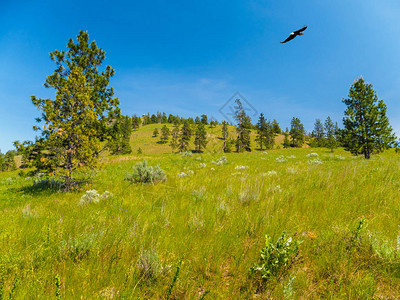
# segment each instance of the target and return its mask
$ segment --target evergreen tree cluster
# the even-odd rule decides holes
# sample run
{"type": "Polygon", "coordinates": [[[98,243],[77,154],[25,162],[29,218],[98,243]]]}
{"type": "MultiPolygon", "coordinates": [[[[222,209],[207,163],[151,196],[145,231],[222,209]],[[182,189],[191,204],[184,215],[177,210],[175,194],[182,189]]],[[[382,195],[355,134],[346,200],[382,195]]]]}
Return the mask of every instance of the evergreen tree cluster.
{"type": "MultiPolygon", "coordinates": [[[[218,125],[218,121],[214,120],[209,120],[207,115],[203,114],[194,118],[190,117],[186,118],[176,115],[168,114],[168,118],[165,112],[161,113],[160,111],[155,114],[151,114],[149,113],[145,114],[141,117],[139,117],[141,121],[140,121],[143,126],[151,124],[174,124],[176,123],[180,125],[187,122],[191,125],[202,123],[202,124],[207,125],[213,126],[218,125]]],[[[138,118],[135,114],[133,118],[138,118]]],[[[136,126],[139,127],[140,124],[136,126]]]]}
{"type": "Polygon", "coordinates": [[[313,139],[310,143],[310,147],[324,147],[328,148],[332,151],[340,145],[340,130],[337,123],[334,124],[330,117],[328,116],[323,124],[320,119],[316,119],[314,125],[314,129],[311,135],[313,139]]]}
{"type": "Polygon", "coordinates": [[[5,171],[11,171],[16,169],[16,164],[15,159],[16,151],[14,150],[9,150],[11,151],[7,151],[4,155],[0,150],[0,171],[4,172],[5,171]]]}

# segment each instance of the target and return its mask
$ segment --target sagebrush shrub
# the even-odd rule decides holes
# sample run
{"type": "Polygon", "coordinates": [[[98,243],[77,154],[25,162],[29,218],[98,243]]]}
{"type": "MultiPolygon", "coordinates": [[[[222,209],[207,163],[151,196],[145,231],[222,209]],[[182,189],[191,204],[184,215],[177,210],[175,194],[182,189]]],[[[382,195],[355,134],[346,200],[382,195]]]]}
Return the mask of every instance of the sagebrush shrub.
{"type": "Polygon", "coordinates": [[[309,164],[316,165],[322,164],[323,163],[321,159],[317,158],[315,159],[314,159],[310,161],[309,160],[309,164]]]}
{"type": "Polygon", "coordinates": [[[222,156],[219,160],[215,161],[212,161],[213,164],[220,165],[227,164],[228,162],[226,157],[224,156],[222,156]]]}
{"type": "Polygon", "coordinates": [[[138,162],[136,165],[132,174],[128,174],[125,179],[134,183],[153,183],[153,184],[161,181],[165,181],[168,179],[163,171],[158,165],[154,167],[150,166],[147,165],[147,161],[143,160],[142,162],[138,162]]]}
{"type": "Polygon", "coordinates": [[[181,152],[180,155],[184,157],[192,157],[193,155],[194,154],[190,151],[184,151],[186,152],[181,152]]]}
{"type": "Polygon", "coordinates": [[[316,153],[311,153],[306,155],[308,157],[316,157],[320,156],[316,153]]]}
{"type": "Polygon", "coordinates": [[[276,158],[276,162],[280,163],[284,163],[288,161],[282,154],[281,156],[280,156],[276,158]]]}
{"type": "Polygon", "coordinates": [[[100,195],[95,189],[91,190],[86,191],[84,195],[83,194],[79,202],[79,205],[83,205],[91,203],[97,203],[101,201],[99,200],[105,200],[112,195],[110,192],[106,191],[102,194],[101,195],[100,195]]]}

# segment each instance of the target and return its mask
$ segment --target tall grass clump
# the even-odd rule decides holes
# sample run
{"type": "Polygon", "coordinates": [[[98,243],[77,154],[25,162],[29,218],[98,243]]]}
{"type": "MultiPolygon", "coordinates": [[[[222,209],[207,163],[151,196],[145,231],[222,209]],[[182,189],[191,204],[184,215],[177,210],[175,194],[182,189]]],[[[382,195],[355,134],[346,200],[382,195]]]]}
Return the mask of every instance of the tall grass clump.
{"type": "Polygon", "coordinates": [[[140,273],[141,277],[147,280],[154,281],[158,279],[162,273],[164,268],[159,258],[158,254],[156,250],[152,249],[153,250],[146,250],[142,251],[138,259],[137,264],[138,269],[140,273]]]}
{"type": "Polygon", "coordinates": [[[127,175],[125,179],[134,183],[152,183],[154,184],[158,182],[166,181],[168,179],[163,171],[158,165],[154,167],[150,166],[147,165],[147,161],[143,160],[142,162],[138,162],[135,167],[133,173],[127,175]]]}

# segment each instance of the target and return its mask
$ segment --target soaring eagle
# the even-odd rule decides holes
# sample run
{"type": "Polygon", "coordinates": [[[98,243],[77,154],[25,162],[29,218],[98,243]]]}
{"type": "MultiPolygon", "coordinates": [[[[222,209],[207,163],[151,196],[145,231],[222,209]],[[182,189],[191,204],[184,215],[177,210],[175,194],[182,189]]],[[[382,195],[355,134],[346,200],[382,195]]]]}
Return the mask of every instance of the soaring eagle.
{"type": "Polygon", "coordinates": [[[299,35],[303,35],[305,30],[307,29],[307,26],[304,27],[298,30],[291,33],[290,33],[289,37],[284,41],[280,43],[285,43],[293,39],[297,36],[299,35]]]}

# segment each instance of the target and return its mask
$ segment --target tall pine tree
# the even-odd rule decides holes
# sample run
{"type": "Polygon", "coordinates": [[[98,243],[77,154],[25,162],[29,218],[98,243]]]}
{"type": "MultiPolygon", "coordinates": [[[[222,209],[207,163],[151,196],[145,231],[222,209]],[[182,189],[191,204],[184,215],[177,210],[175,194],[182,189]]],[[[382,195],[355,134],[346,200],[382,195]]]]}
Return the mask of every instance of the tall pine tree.
{"type": "Polygon", "coordinates": [[[240,99],[236,99],[235,103],[236,103],[235,109],[236,109],[234,117],[237,123],[237,128],[236,130],[238,135],[236,141],[236,148],[237,152],[247,151],[251,151],[250,144],[250,134],[251,122],[250,117],[246,114],[240,99]]]}
{"type": "Polygon", "coordinates": [[[166,143],[168,142],[168,137],[169,139],[170,132],[169,128],[165,125],[161,128],[161,135],[160,139],[161,143],[165,144],[166,143]]]}
{"type": "Polygon", "coordinates": [[[257,125],[256,123],[256,128],[257,132],[256,141],[259,145],[260,146],[260,150],[263,150],[263,146],[267,149],[272,149],[274,142],[275,131],[272,123],[266,120],[263,113],[261,113],[257,125]]]}
{"type": "Polygon", "coordinates": [[[343,100],[347,107],[343,121],[344,125],[344,137],[345,149],[356,155],[363,154],[366,159],[369,159],[372,153],[383,151],[393,145],[396,139],[388,120],[386,113],[387,108],[383,101],[378,99],[377,95],[371,84],[366,83],[363,78],[359,78],[350,88],[348,98],[343,100]]]}
{"type": "Polygon", "coordinates": [[[304,142],[304,138],[305,132],[304,127],[299,118],[293,117],[291,121],[291,124],[290,135],[292,139],[292,146],[295,147],[300,147],[302,146],[304,142]]]}
{"type": "Polygon", "coordinates": [[[325,128],[326,135],[326,139],[325,146],[331,150],[332,153],[333,151],[333,149],[337,148],[337,142],[335,136],[335,126],[333,122],[329,116],[328,116],[325,122],[324,128],[325,128]]]}
{"type": "Polygon", "coordinates": [[[111,127],[110,134],[111,134],[111,138],[108,143],[108,147],[112,155],[121,154],[128,154],[132,152],[132,149],[130,145],[130,138],[132,131],[132,127],[131,120],[128,116],[124,116],[117,119],[111,127]]]}
{"type": "Polygon", "coordinates": [[[172,151],[173,152],[177,147],[178,149],[178,141],[180,129],[179,128],[179,124],[176,122],[171,132],[171,139],[170,144],[172,151]]]}
{"type": "Polygon", "coordinates": [[[195,144],[196,149],[199,153],[203,150],[201,149],[205,149],[208,142],[207,139],[207,134],[204,123],[198,123],[196,127],[194,144],[195,144]]]}
{"type": "Polygon", "coordinates": [[[119,115],[119,102],[117,98],[113,98],[114,93],[113,88],[108,86],[110,79],[116,72],[108,65],[101,73],[98,69],[105,58],[105,52],[97,46],[94,41],[89,42],[89,35],[81,30],[77,37],[77,44],[71,38],[67,46],[69,51],[62,51],[56,50],[50,53],[51,59],[55,62],[57,67],[54,73],[48,76],[44,85],[48,88],[54,88],[56,92],[55,100],[47,99],[42,99],[32,96],[32,102],[42,113],[41,117],[37,118],[37,122],[44,122],[44,127],[33,126],[37,130],[41,130],[42,136],[36,142],[44,151],[36,152],[43,156],[38,160],[46,163],[45,167],[41,170],[42,164],[35,165],[38,170],[58,175],[64,178],[66,189],[70,190],[75,182],[73,174],[80,169],[95,167],[100,150],[100,142],[108,135],[106,121],[114,119],[119,115]]]}
{"type": "Polygon", "coordinates": [[[186,119],[183,124],[179,135],[178,144],[178,148],[180,152],[183,152],[188,150],[189,142],[191,138],[192,132],[189,122],[186,119]]]}
{"type": "Polygon", "coordinates": [[[312,133],[312,135],[314,138],[313,143],[312,141],[311,146],[316,147],[323,147],[324,145],[324,138],[325,134],[324,130],[324,126],[321,121],[320,119],[316,119],[314,125],[314,129],[312,133]]]}

